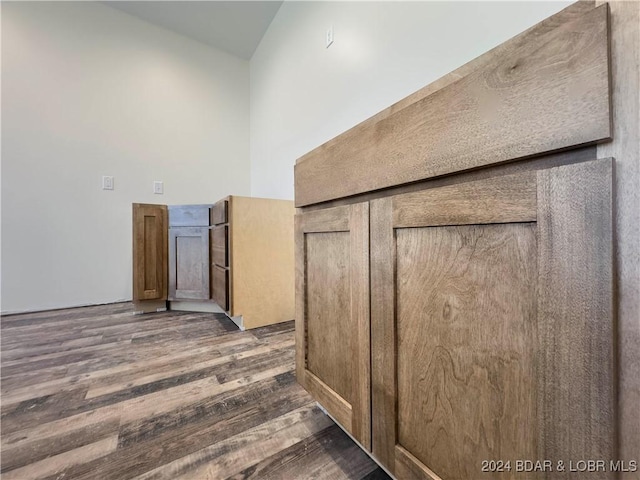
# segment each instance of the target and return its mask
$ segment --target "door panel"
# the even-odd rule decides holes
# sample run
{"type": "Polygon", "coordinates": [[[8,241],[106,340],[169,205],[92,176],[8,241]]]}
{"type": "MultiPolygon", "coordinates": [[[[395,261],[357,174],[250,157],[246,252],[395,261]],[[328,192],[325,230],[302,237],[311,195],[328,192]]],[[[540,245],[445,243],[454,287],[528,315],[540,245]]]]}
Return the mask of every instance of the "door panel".
{"type": "Polygon", "coordinates": [[[367,203],[296,214],[296,370],[298,380],[327,410],[330,414],[366,448],[371,445],[369,317],[369,244],[368,228],[369,214],[367,203]]]}
{"type": "Polygon", "coordinates": [[[170,261],[169,300],[184,299],[210,299],[209,275],[209,229],[204,227],[186,227],[184,228],[171,228],[169,232],[170,242],[169,253],[170,261]]]}
{"type": "Polygon", "coordinates": [[[536,420],[534,371],[536,249],[535,225],[525,223],[397,229],[397,356],[398,442],[418,459],[445,478],[475,478],[478,474],[477,464],[467,458],[494,458],[498,450],[502,458],[536,458],[536,445],[531,439],[536,420]]]}
{"type": "Polygon", "coordinates": [[[137,302],[147,300],[167,300],[167,209],[166,205],[133,204],[133,300],[137,302]]]}
{"type": "Polygon", "coordinates": [[[350,288],[351,284],[349,258],[349,250],[350,237],[349,232],[328,232],[306,234],[307,270],[307,316],[307,368],[349,403],[352,403],[352,384],[351,339],[353,327],[349,321],[345,321],[345,314],[350,308],[350,288]]]}
{"type": "MultiPolygon", "coordinates": [[[[556,478],[561,472],[516,472],[515,460],[530,460],[615,459],[615,408],[613,329],[611,160],[601,160],[540,171],[471,182],[371,201],[371,314],[373,453],[397,478],[475,479],[480,478],[556,478]],[[482,473],[482,460],[511,460],[510,471],[482,473]]],[[[611,472],[594,472],[592,478],[607,478],[611,472]]]]}

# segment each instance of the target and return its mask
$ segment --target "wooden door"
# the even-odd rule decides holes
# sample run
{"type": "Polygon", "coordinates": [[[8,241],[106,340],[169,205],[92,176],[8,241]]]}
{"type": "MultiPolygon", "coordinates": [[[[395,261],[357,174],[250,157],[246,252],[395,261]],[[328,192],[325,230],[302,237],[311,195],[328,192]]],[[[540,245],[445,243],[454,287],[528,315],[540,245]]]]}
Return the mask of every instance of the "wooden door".
{"type": "Polygon", "coordinates": [[[205,300],[210,298],[209,237],[209,227],[182,227],[180,228],[170,228],[169,233],[169,257],[170,261],[169,274],[169,300],[175,300],[185,299],[190,300],[205,300]]]}
{"type": "Polygon", "coordinates": [[[132,204],[133,232],[133,302],[140,302],[150,300],[167,300],[167,205],[132,204]]]}
{"type": "Polygon", "coordinates": [[[371,291],[373,453],[398,479],[559,478],[567,475],[570,461],[606,459],[606,472],[582,473],[580,478],[611,478],[609,460],[616,459],[612,238],[612,160],[597,161],[447,186],[375,200],[371,204],[371,291]],[[519,461],[549,460],[546,471],[526,472],[519,461]],[[557,462],[564,461],[566,472],[559,472],[557,462]]]}
{"type": "Polygon", "coordinates": [[[296,369],[297,379],[362,446],[370,450],[370,375],[369,320],[369,210],[367,202],[355,205],[332,208],[298,214],[295,219],[296,277],[296,369]]]}

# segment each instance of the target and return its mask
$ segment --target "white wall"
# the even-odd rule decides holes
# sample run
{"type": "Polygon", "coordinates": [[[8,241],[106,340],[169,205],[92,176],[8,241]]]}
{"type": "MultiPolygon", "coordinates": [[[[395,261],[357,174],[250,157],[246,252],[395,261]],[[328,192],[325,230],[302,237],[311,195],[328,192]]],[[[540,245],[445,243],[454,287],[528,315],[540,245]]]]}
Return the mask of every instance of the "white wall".
{"type": "Polygon", "coordinates": [[[335,136],[565,7],[571,2],[306,2],[285,1],[251,60],[251,191],[254,196],[293,199],[293,166],[297,158],[335,136]],[[325,32],[333,24],[335,43],[325,49],[325,32]]]}
{"type": "Polygon", "coordinates": [[[95,2],[2,2],[2,313],[117,301],[131,298],[131,202],[176,204],[212,202],[230,193],[245,195],[250,193],[249,146],[249,63],[95,2]],[[101,175],[115,176],[115,191],[101,191],[101,175]],[[152,180],[165,181],[165,195],[152,195],[152,180]]]}

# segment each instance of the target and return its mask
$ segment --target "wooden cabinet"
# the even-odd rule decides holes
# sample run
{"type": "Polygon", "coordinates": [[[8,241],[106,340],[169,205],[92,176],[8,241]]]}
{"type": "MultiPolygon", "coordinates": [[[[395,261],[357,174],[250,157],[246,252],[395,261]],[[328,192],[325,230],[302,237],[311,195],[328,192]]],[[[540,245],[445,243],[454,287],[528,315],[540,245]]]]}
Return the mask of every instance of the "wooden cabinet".
{"type": "MultiPolygon", "coordinates": [[[[232,197],[221,200],[215,203],[211,211],[211,222],[214,226],[211,231],[211,256],[212,288],[211,293],[212,297],[221,308],[226,311],[232,316],[238,316],[233,313],[230,300],[230,293],[231,289],[230,280],[230,251],[229,230],[230,228],[228,212],[230,202],[232,197]]],[[[240,318],[233,320],[240,324],[240,318]]],[[[240,326],[245,327],[242,323],[240,326]]]]}
{"type": "MultiPolygon", "coordinates": [[[[579,4],[487,54],[463,79],[423,97],[415,96],[365,122],[300,159],[296,166],[296,363],[298,380],[342,427],[398,479],[559,478],[567,474],[556,470],[516,471],[516,460],[563,462],[591,459],[617,460],[616,378],[613,207],[614,160],[596,158],[596,149],[583,144],[605,140],[610,131],[607,42],[607,9],[579,4]],[[545,119],[557,120],[553,90],[537,91],[548,79],[540,79],[541,71],[528,64],[522,78],[518,72],[520,52],[537,51],[529,61],[562,69],[561,82],[576,82],[584,73],[569,63],[557,63],[553,45],[569,49],[599,72],[580,102],[559,96],[580,114],[566,118],[549,131],[545,119]],[[508,64],[509,78],[497,93],[502,102],[487,124],[485,90],[508,64]],[[450,130],[428,122],[440,120],[444,103],[460,106],[460,115],[469,117],[469,132],[459,120],[450,130]],[[531,95],[550,96],[537,117],[530,117],[531,95]],[[510,471],[483,470],[483,461],[510,461],[510,471]],[[367,146],[388,155],[388,161],[369,168],[376,157],[367,146]],[[533,122],[525,131],[510,126],[516,116],[533,122]],[[482,128],[508,133],[486,142],[482,128]],[[567,31],[585,41],[565,44],[567,31]],[[568,153],[555,153],[559,136],[568,153]],[[525,153],[536,158],[518,158],[514,149],[525,153]]],[[[611,478],[616,474],[608,469],[583,478],[611,478]]]]}
{"type": "Polygon", "coordinates": [[[169,259],[170,265],[169,274],[169,300],[187,299],[192,300],[206,300],[210,298],[210,275],[208,266],[209,252],[209,229],[205,227],[183,227],[169,229],[169,259]]]}
{"type": "Polygon", "coordinates": [[[134,256],[137,261],[133,266],[134,280],[133,301],[144,300],[157,300],[166,299],[166,250],[167,240],[166,231],[167,211],[166,207],[159,205],[133,204],[133,248],[134,256]]]}
{"type": "Polygon", "coordinates": [[[169,207],[169,300],[210,300],[209,237],[210,205],[183,205],[169,207]]]}
{"type": "Polygon", "coordinates": [[[138,313],[166,310],[167,294],[167,207],[163,205],[152,205],[141,203],[134,203],[132,207],[133,231],[133,299],[134,311],[138,313]]]}
{"type": "Polygon", "coordinates": [[[167,274],[168,270],[167,257],[167,207],[162,205],[132,204],[133,232],[133,299],[135,311],[146,311],[166,308],[167,292],[167,274]]]}
{"type": "Polygon", "coordinates": [[[294,319],[294,209],[292,201],[234,196],[229,196],[211,205],[173,205],[168,207],[160,205],[134,206],[134,297],[142,295],[146,299],[161,298],[163,308],[168,298],[170,308],[200,311],[224,311],[242,328],[253,328],[294,319]]]}
{"type": "Polygon", "coordinates": [[[612,160],[603,160],[464,183],[372,200],[371,238],[373,417],[374,454],[400,478],[478,478],[483,459],[513,459],[615,458],[615,450],[612,243],[612,160]]]}
{"type": "Polygon", "coordinates": [[[297,379],[355,439],[398,478],[476,479],[484,459],[615,458],[615,392],[613,335],[612,204],[612,160],[600,160],[499,176],[374,199],[368,202],[301,212],[296,216],[296,345],[297,379]]]}

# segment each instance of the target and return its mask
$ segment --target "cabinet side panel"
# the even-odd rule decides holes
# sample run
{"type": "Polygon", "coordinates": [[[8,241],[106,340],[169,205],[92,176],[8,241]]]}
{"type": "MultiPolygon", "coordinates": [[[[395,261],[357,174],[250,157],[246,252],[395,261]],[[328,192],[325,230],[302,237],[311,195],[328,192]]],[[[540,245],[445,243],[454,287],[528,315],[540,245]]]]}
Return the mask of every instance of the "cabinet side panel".
{"type": "Polygon", "coordinates": [[[295,210],[291,201],[233,196],[230,199],[230,288],[232,316],[242,315],[245,328],[249,329],[275,323],[293,320],[295,316],[294,218],[295,210]]]}
{"type": "MultiPolygon", "coordinates": [[[[536,242],[535,223],[397,229],[397,305],[398,443],[442,478],[475,479],[480,477],[482,459],[537,459],[536,431],[535,352],[536,290],[536,242]]],[[[495,478],[512,478],[508,474],[495,478]]]]}
{"type": "Polygon", "coordinates": [[[307,304],[306,308],[307,334],[307,368],[351,405],[353,396],[352,359],[353,355],[351,341],[352,332],[356,329],[351,317],[350,236],[348,232],[333,232],[331,233],[312,233],[305,235],[307,258],[306,273],[307,279],[306,292],[307,304]]]}

